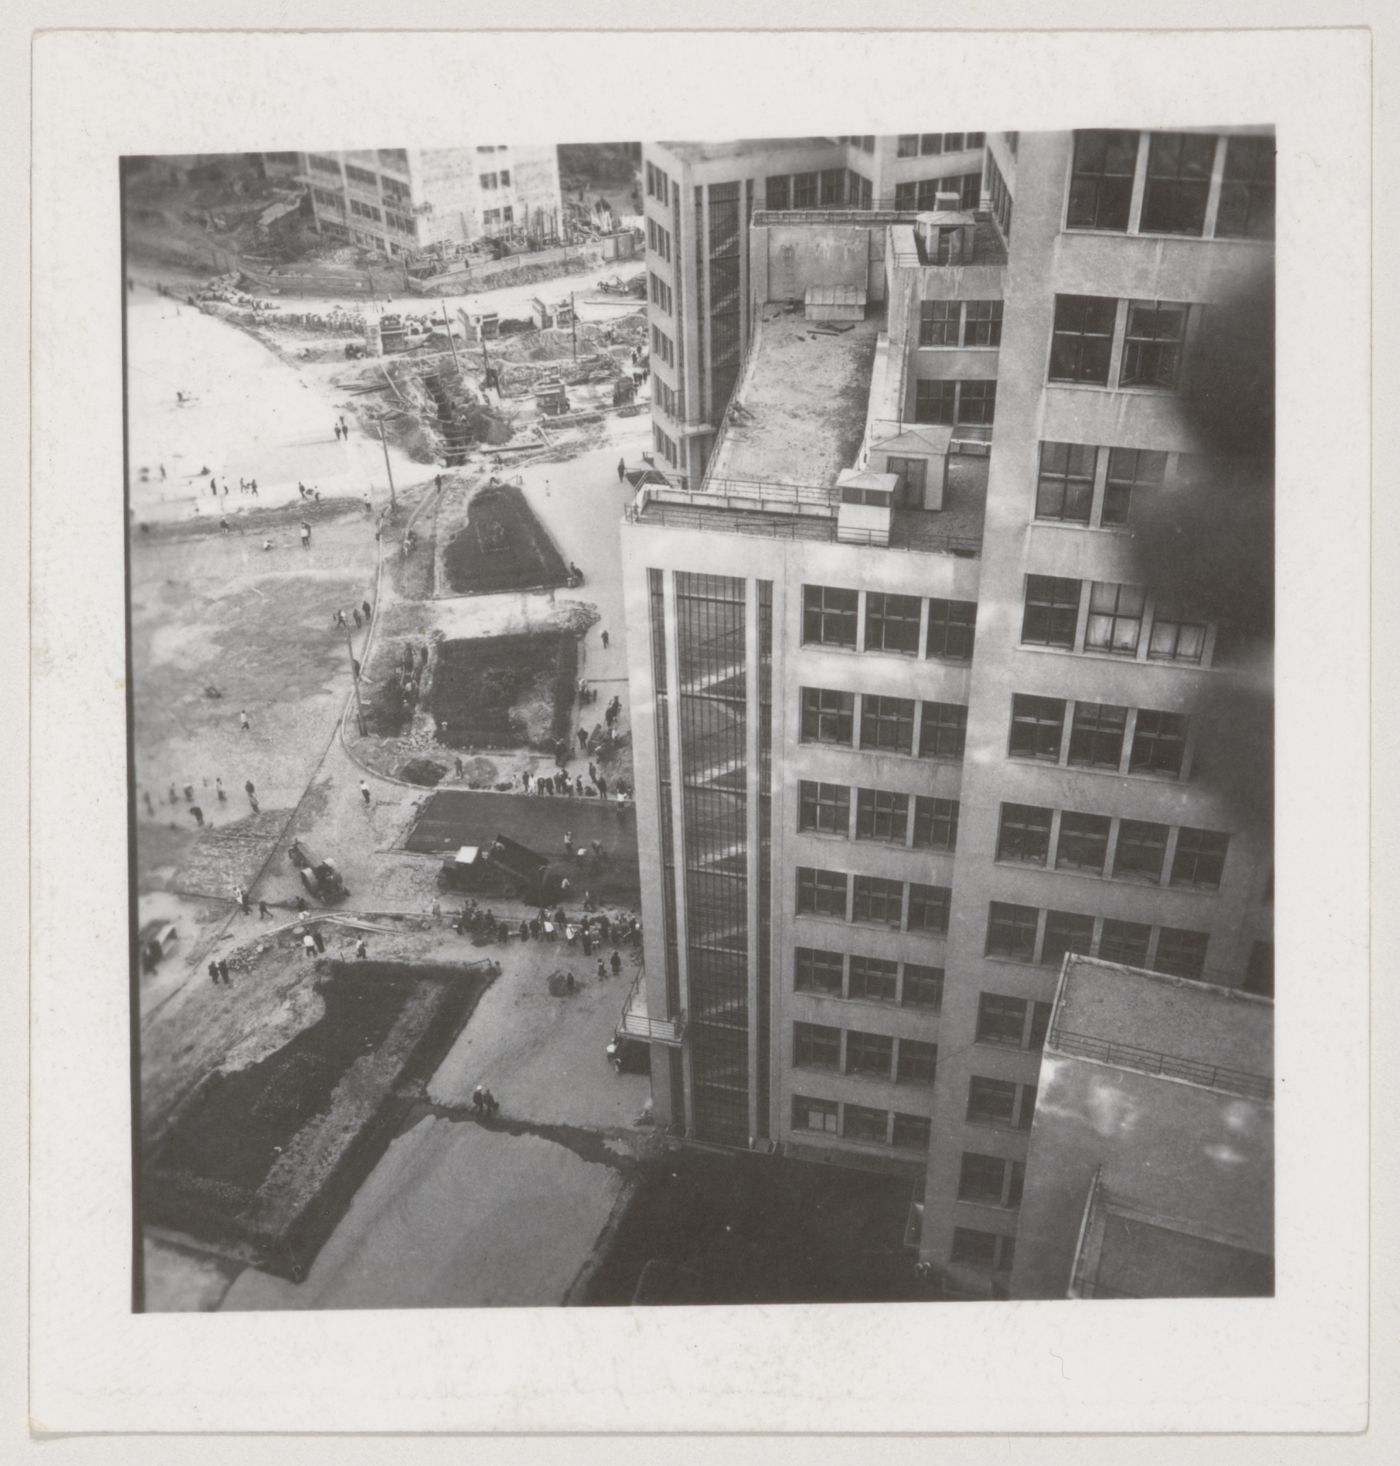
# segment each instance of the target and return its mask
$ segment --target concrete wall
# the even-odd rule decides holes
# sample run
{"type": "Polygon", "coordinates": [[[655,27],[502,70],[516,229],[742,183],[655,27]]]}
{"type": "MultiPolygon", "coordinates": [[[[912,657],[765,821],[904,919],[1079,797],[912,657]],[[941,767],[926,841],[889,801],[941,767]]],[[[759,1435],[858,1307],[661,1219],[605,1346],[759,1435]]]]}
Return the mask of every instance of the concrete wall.
{"type": "Polygon", "coordinates": [[[852,286],[866,290],[874,298],[883,297],[883,253],[871,238],[884,232],[857,225],[795,225],[760,228],[752,231],[752,249],[756,260],[755,279],[764,281],[763,301],[803,301],[806,291],[813,286],[852,286]]]}
{"type": "Polygon", "coordinates": [[[477,183],[477,154],[470,148],[416,149],[409,151],[411,186],[415,205],[431,204],[431,213],[419,215],[419,244],[424,245],[441,242],[465,242],[480,235],[480,193],[477,183]]]}

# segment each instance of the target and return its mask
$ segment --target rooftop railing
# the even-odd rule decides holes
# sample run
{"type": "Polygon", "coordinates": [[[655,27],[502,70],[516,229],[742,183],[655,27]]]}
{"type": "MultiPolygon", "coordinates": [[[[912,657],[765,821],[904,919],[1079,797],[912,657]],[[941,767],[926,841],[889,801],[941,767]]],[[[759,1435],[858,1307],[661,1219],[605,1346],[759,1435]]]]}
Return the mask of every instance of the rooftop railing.
{"type": "Polygon", "coordinates": [[[1271,1077],[1189,1059],[1074,1032],[1056,1025],[1051,1029],[1047,1046],[1066,1054],[1095,1060],[1118,1067],[1161,1077],[1177,1079],[1222,1092],[1259,1100],[1272,1100],[1274,1085],[1271,1077]]]}

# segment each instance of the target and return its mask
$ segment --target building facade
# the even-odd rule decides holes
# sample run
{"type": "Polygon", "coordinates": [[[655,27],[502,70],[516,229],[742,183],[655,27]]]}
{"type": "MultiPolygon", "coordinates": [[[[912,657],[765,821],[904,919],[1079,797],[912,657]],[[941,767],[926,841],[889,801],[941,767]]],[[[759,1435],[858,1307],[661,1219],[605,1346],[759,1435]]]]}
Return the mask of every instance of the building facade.
{"type": "MultiPolygon", "coordinates": [[[[561,226],[561,205],[556,148],[493,145],[451,149],[394,149],[299,153],[297,173],[307,186],[317,232],[375,249],[394,257],[410,256],[436,245],[460,245],[485,236],[557,236],[561,226]]],[[[265,167],[285,171],[287,154],[265,155],[265,167]]]]}
{"type": "MultiPolygon", "coordinates": [[[[736,182],[745,233],[733,398],[715,423],[714,322],[703,311],[671,311],[704,325],[709,404],[704,455],[642,487],[623,530],[649,1010],[671,1024],[652,1061],[658,1117],[690,1138],[908,1173],[921,1201],[920,1252],[958,1293],[1005,1290],[1014,1265],[1022,1173],[1050,1007],[1063,957],[1078,952],[1228,988],[1272,993],[1272,850],[1267,778],[1271,665],[1267,611],[1219,573],[1269,536],[1269,469],[1249,436],[1221,429],[1219,366],[1268,356],[1257,304],[1271,290],[1272,137],[1262,132],[993,134],[984,149],[977,210],[961,187],[937,187],[910,210],[823,205],[769,191],[772,167],[736,182]],[[1255,516],[1201,539],[1203,504],[1250,505],[1255,516]]],[[[713,214],[708,181],[667,174],[673,263],[708,262],[713,214]]]]}

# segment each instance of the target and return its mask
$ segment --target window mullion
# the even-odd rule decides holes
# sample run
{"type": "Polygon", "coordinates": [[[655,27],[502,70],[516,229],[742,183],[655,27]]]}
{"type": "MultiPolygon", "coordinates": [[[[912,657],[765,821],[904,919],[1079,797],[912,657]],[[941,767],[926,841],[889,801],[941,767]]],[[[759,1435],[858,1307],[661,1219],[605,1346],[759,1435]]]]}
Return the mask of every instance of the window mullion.
{"type": "MultiPolygon", "coordinates": [[[[1120,749],[1118,772],[1123,773],[1131,766],[1131,758],[1136,736],[1136,726],[1139,710],[1134,706],[1130,706],[1126,714],[1122,747],[1120,749]]],[[[1113,841],[1116,843],[1116,832],[1113,841]]]]}
{"type": "Polygon", "coordinates": [[[1125,350],[1126,325],[1130,301],[1121,298],[1116,301],[1113,338],[1111,344],[1107,387],[1116,388],[1121,386],[1122,362],[1125,350]]]}
{"type": "Polygon", "coordinates": [[[1101,527],[1109,460],[1111,449],[1099,444],[1095,449],[1095,466],[1091,497],[1090,527],[1101,527]]]}
{"type": "Polygon", "coordinates": [[[1127,232],[1134,234],[1140,232],[1140,219],[1146,188],[1147,165],[1150,142],[1150,134],[1145,131],[1139,131],[1137,139],[1137,150],[1127,232]]]}
{"type": "Polygon", "coordinates": [[[1208,239],[1214,238],[1222,189],[1227,140],[1222,134],[1216,140],[1202,232],[1202,237],[1208,239]]]}
{"type": "Polygon", "coordinates": [[[1088,621],[1092,599],[1092,582],[1081,581],[1077,611],[1075,636],[1073,645],[1069,650],[1079,652],[1084,651],[1088,621]],[[1086,587],[1091,594],[1085,594],[1086,587]]]}

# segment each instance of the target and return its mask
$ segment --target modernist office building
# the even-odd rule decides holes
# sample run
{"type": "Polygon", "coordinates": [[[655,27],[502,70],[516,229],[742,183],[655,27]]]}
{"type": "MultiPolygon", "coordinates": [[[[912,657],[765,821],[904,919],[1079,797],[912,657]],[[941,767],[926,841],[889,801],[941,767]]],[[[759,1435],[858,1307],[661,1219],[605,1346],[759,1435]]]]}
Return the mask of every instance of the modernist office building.
{"type": "Polygon", "coordinates": [[[1256,993],[1272,993],[1268,598],[1245,568],[1268,560],[1270,464],[1250,426],[1251,395],[1268,397],[1273,138],[1261,131],[994,135],[987,141],[980,201],[941,188],[910,211],[793,207],[770,152],[732,185],[748,246],[733,324],[719,334],[710,302],[736,220],[718,218],[699,151],[647,149],[654,325],[673,330],[685,401],[656,409],[656,430],[718,417],[715,343],[734,337],[733,398],[721,420],[643,486],[623,528],[653,1087],[659,1119],[696,1140],[909,1172],[922,1191],[921,1254],[964,1290],[1006,1288],[1012,1273],[1041,1052],[1062,960],[1069,952],[1256,993]]]}
{"type": "Polygon", "coordinates": [[[559,233],[561,202],[556,148],[492,145],[449,149],[392,149],[264,155],[265,166],[273,173],[285,173],[290,157],[297,160],[296,172],[308,189],[317,232],[400,256],[411,255],[435,243],[464,243],[483,236],[530,232],[551,235],[559,233]]]}
{"type": "Polygon", "coordinates": [[[853,208],[876,212],[933,208],[936,194],[953,190],[968,207],[976,207],[981,192],[985,133],[747,139],[732,142],[644,144],[643,191],[647,233],[654,448],[667,470],[696,483],[704,476],[712,443],[736,381],[753,320],[748,232],[755,210],[804,211],[853,208]]]}

